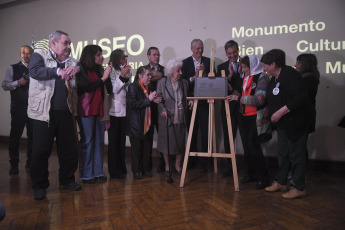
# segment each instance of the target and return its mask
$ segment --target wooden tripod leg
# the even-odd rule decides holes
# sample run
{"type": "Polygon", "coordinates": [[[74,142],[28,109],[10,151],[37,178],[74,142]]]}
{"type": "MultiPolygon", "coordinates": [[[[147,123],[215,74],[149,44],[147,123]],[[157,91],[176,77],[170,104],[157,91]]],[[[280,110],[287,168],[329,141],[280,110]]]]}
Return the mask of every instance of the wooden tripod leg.
{"type": "Polygon", "coordinates": [[[185,178],[186,174],[187,165],[188,163],[188,159],[190,152],[190,148],[193,131],[195,120],[196,113],[198,102],[198,101],[196,98],[194,101],[192,115],[191,119],[190,124],[186,146],[186,148],[184,160],[180,184],[181,189],[184,185],[185,178]]]}
{"type": "Polygon", "coordinates": [[[233,139],[232,126],[230,116],[230,110],[228,101],[227,102],[227,99],[224,100],[226,112],[226,116],[228,128],[229,141],[230,145],[230,156],[232,163],[233,175],[235,191],[239,191],[238,175],[237,170],[236,157],[235,152],[233,139]]]}
{"type": "MultiPolygon", "coordinates": [[[[214,103],[213,105],[213,112],[212,121],[213,139],[212,137],[213,143],[213,153],[216,153],[216,135],[215,126],[215,122],[214,103]]],[[[217,173],[218,169],[217,171],[217,159],[218,158],[214,157],[214,173],[217,173]]]]}

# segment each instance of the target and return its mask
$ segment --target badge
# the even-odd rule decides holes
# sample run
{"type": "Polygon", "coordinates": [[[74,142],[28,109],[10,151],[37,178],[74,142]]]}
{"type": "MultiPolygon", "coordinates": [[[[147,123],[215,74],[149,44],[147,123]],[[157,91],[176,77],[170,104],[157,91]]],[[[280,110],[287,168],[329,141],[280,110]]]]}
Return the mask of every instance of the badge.
{"type": "Polygon", "coordinates": [[[256,83],[254,82],[251,84],[251,88],[254,89],[256,88],[256,83]]]}
{"type": "Polygon", "coordinates": [[[273,90],[273,95],[278,95],[279,93],[279,87],[280,83],[278,82],[273,90]]]}

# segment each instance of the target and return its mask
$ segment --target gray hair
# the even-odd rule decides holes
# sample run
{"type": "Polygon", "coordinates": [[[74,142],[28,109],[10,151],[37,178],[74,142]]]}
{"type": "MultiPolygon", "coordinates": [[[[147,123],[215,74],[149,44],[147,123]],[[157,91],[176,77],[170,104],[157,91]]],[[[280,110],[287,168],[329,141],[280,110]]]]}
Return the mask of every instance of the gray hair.
{"type": "Polygon", "coordinates": [[[194,47],[196,43],[202,43],[203,45],[203,41],[200,39],[193,39],[191,43],[191,47],[194,47]]]}
{"type": "Polygon", "coordinates": [[[61,35],[64,35],[69,36],[68,34],[62,31],[58,30],[57,30],[53,32],[49,35],[49,47],[50,47],[53,40],[55,40],[57,43],[60,39],[61,35]]]}
{"type": "Polygon", "coordinates": [[[181,60],[175,58],[170,60],[169,60],[165,66],[165,72],[166,76],[171,77],[174,71],[177,67],[182,67],[183,64],[181,60]]]}

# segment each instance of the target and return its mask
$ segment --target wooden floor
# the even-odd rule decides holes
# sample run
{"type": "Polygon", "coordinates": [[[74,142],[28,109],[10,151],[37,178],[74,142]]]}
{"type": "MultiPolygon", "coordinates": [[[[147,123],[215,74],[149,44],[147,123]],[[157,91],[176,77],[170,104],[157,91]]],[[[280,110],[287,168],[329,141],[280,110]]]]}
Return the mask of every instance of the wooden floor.
{"type": "MultiPolygon", "coordinates": [[[[141,180],[133,180],[132,173],[129,172],[125,179],[110,179],[106,184],[84,185],[81,191],[74,192],[58,189],[58,160],[54,152],[50,159],[50,186],[47,191],[47,198],[42,201],[34,201],[29,173],[24,170],[25,156],[25,147],[21,149],[20,175],[12,176],[8,174],[9,167],[7,147],[6,143],[0,143],[0,202],[7,208],[6,218],[0,222],[0,229],[139,229],[332,229],[345,229],[345,180],[344,171],[325,170],[318,170],[322,167],[309,167],[307,178],[307,197],[302,199],[286,200],[281,197],[281,191],[273,194],[260,190],[253,190],[254,184],[240,184],[240,192],[235,192],[232,178],[223,178],[220,173],[216,174],[209,172],[205,174],[200,173],[197,168],[187,171],[185,188],[178,187],[180,179],[176,172],[173,176],[174,184],[167,184],[165,175],[156,172],[157,158],[154,158],[154,173],[152,178],[145,178],[141,180]]],[[[274,175],[276,168],[276,160],[268,159],[271,174],[274,175]]],[[[130,170],[130,158],[126,167],[130,170]]],[[[241,171],[241,160],[237,165],[241,171]]],[[[107,163],[103,167],[107,174],[107,163]]],[[[345,168],[343,163],[340,168],[345,168]]]]}

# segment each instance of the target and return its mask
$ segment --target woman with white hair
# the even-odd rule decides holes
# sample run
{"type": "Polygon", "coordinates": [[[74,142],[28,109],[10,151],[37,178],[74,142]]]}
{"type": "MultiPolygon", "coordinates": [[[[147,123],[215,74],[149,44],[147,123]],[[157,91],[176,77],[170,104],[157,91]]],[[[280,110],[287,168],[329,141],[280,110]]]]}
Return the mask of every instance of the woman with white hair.
{"type": "Polygon", "coordinates": [[[167,77],[158,81],[157,90],[158,95],[162,96],[162,101],[158,105],[158,110],[159,116],[158,120],[159,124],[158,137],[158,142],[157,147],[158,151],[163,153],[165,162],[166,172],[166,176],[169,176],[169,166],[167,138],[167,131],[169,136],[169,154],[176,155],[175,168],[180,175],[182,171],[181,166],[182,153],[183,154],[185,150],[186,118],[185,118],[188,107],[192,108],[193,102],[187,102],[188,83],[185,79],[181,79],[182,71],[181,72],[182,62],[176,59],[172,59],[166,64],[165,71],[167,77]]]}
{"type": "Polygon", "coordinates": [[[234,95],[228,96],[228,99],[232,101],[237,101],[240,103],[239,116],[239,128],[244,151],[244,156],[246,167],[246,176],[240,181],[245,182],[257,181],[256,184],[255,189],[264,189],[269,183],[269,177],[260,143],[271,138],[260,139],[265,136],[266,132],[269,127],[269,120],[267,120],[268,111],[266,106],[266,91],[269,81],[269,77],[263,70],[263,66],[262,64],[256,55],[250,55],[242,58],[240,64],[244,75],[243,80],[242,91],[240,96],[234,95]],[[263,116],[265,112],[267,116],[263,116]]]}

